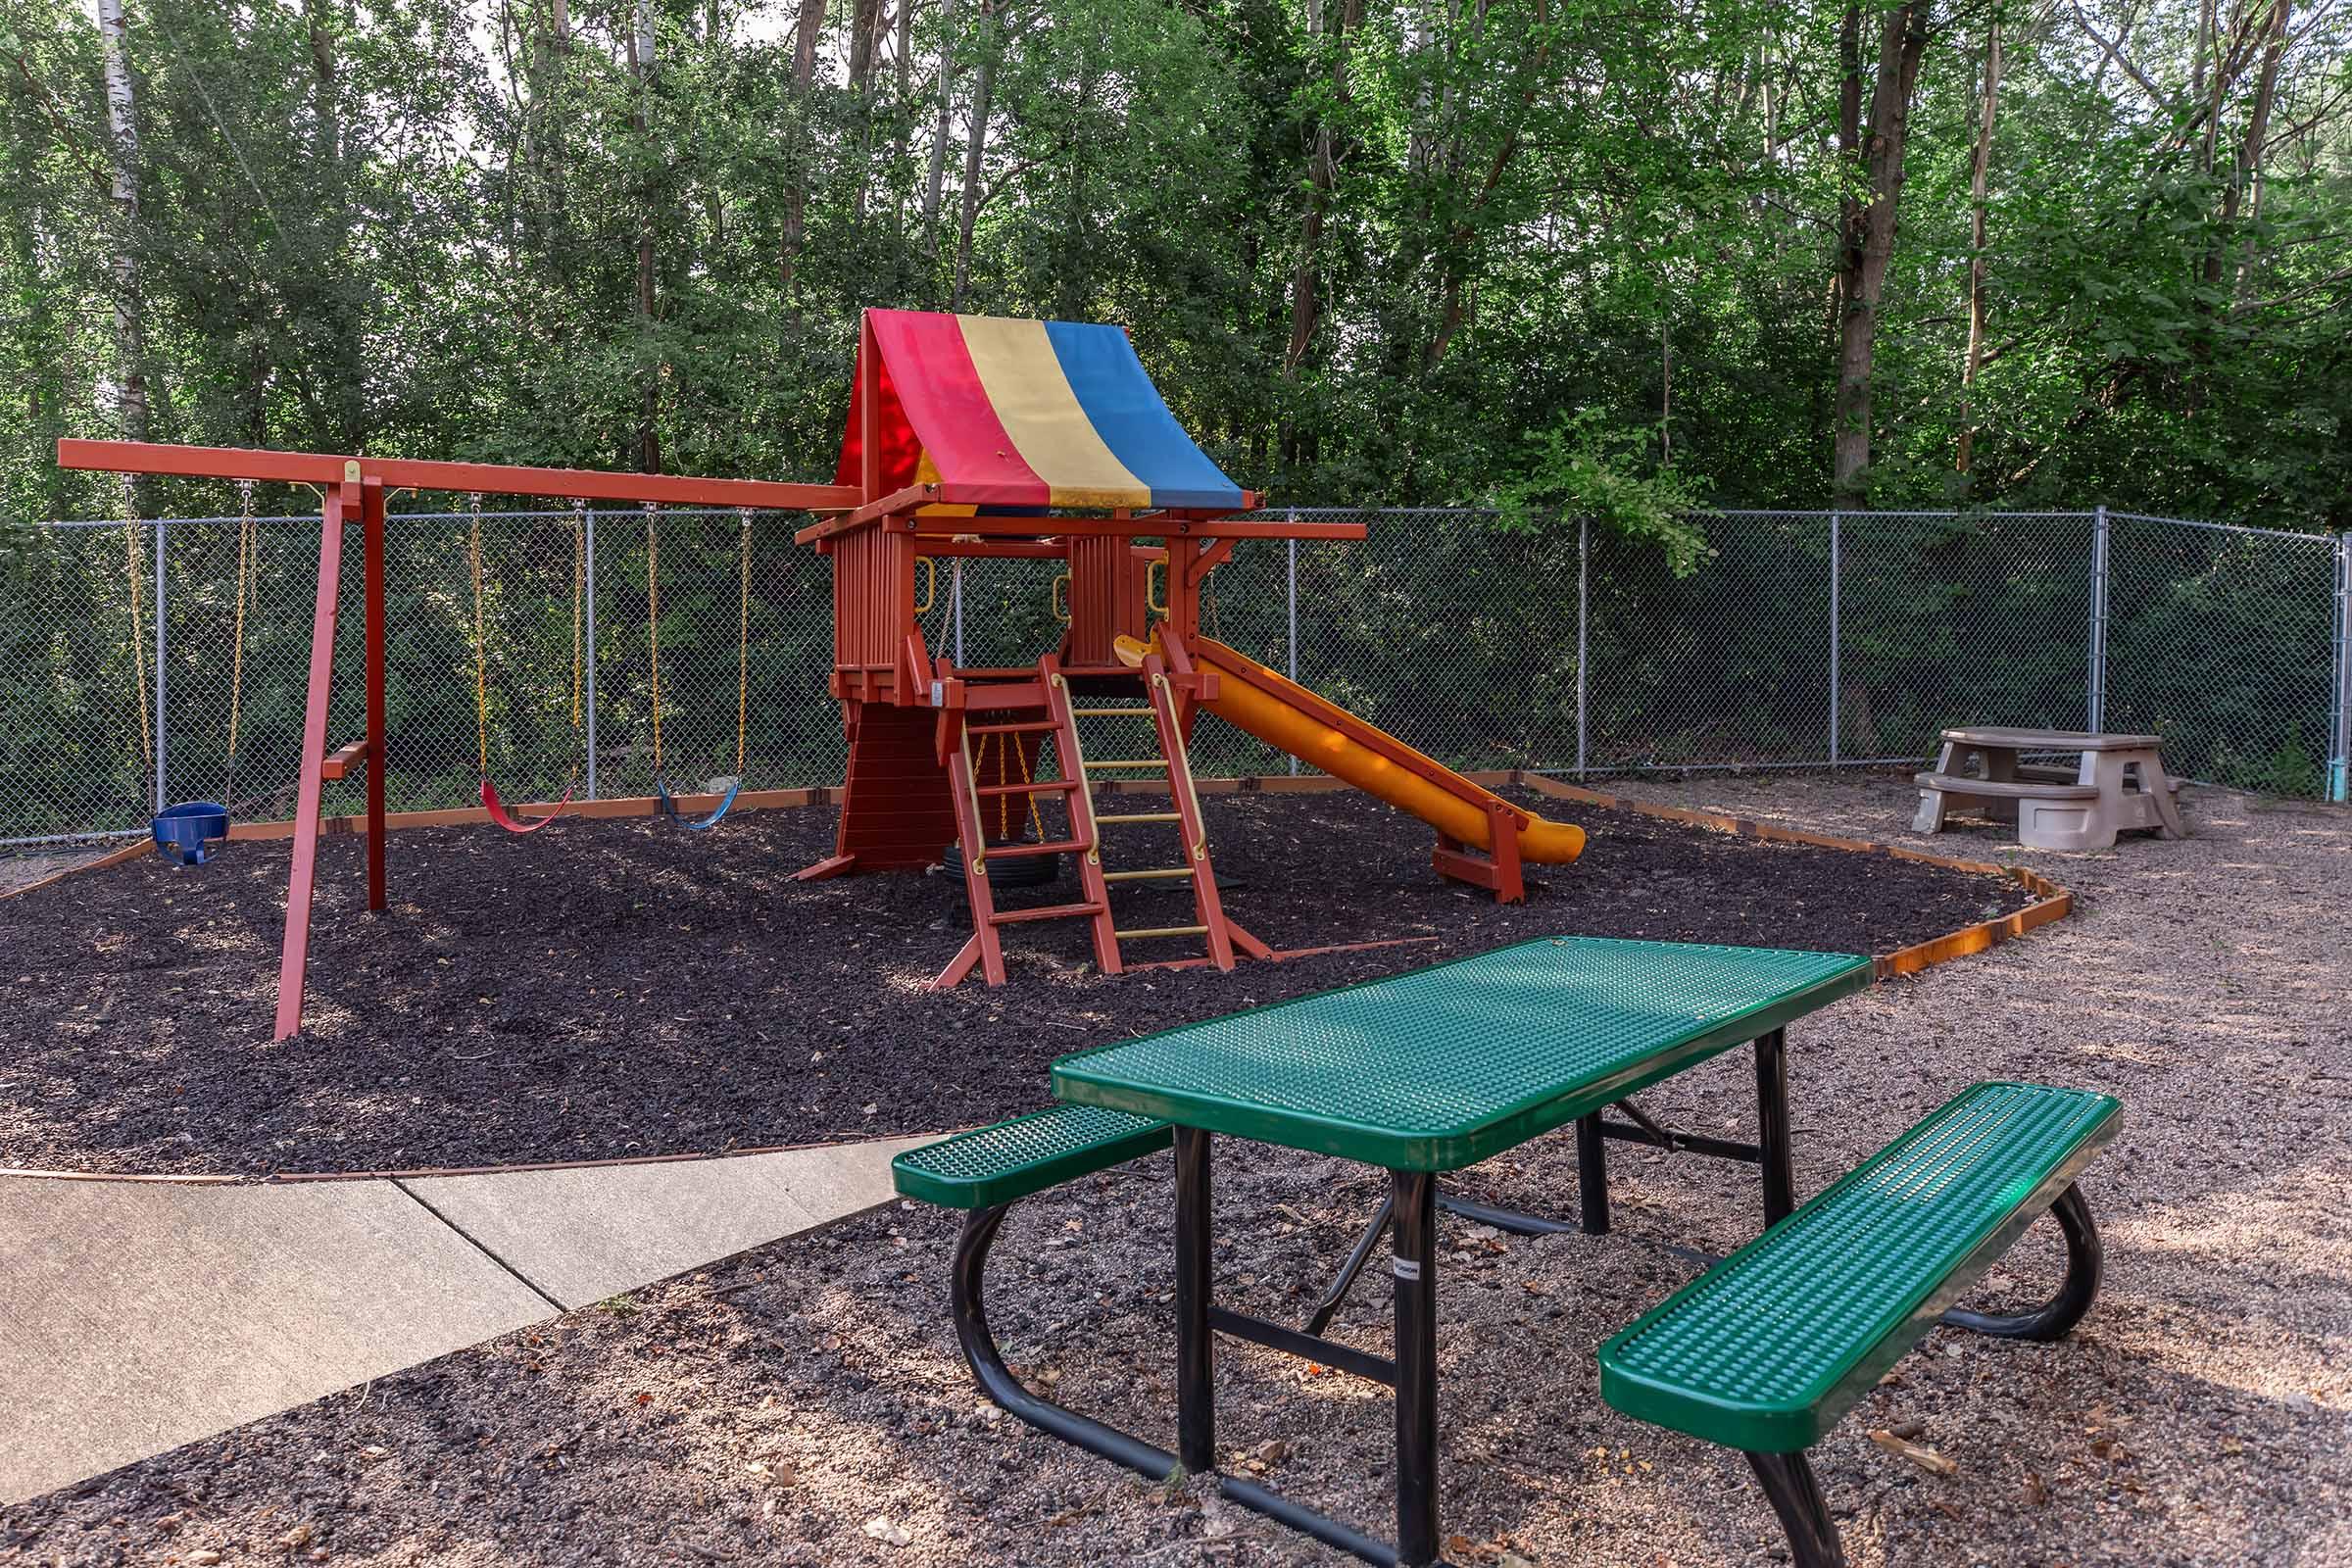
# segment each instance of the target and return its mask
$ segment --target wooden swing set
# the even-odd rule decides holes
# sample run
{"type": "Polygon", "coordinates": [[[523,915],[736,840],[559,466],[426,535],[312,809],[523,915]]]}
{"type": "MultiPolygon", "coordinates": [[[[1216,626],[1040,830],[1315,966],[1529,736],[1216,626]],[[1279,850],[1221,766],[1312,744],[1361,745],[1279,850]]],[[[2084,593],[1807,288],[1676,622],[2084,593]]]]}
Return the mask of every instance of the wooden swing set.
{"type": "MultiPolygon", "coordinates": [[[[838,514],[853,510],[861,499],[855,487],[147,443],[68,439],[59,442],[58,461],[67,469],[304,485],[320,493],[318,559],[291,861],[273,1029],[275,1040],[295,1035],[302,1025],[323,785],[360,770],[365,780],[368,908],[386,908],[385,525],[386,497],[398,490],[566,498],[582,505],[593,501],[838,514]],[[366,695],[366,729],[361,739],[330,748],[326,726],[332,695],[346,523],[358,521],[363,578],[362,678],[366,695]]],[[[488,771],[486,661],[477,617],[479,750],[485,808],[498,799],[488,771]]],[[[746,691],[739,682],[739,730],[746,691]]]]}

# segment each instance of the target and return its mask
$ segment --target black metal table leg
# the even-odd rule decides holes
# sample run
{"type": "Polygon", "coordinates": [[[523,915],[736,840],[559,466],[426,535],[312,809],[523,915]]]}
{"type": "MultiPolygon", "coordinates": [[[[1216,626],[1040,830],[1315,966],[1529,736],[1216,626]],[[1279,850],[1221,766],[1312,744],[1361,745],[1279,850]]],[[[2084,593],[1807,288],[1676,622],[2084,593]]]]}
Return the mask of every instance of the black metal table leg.
{"type": "Polygon", "coordinates": [[[1435,1298],[1435,1178],[1427,1172],[1393,1171],[1394,1255],[1397,1520],[1396,1562],[1409,1568],[1433,1562],[1438,1552],[1437,1445],[1435,1298]]]}
{"type": "Polygon", "coordinates": [[[1178,1342],[1177,1394],[1180,1460],[1191,1474],[1204,1474],[1214,1469],[1214,1429],[1213,1341],[1209,1330],[1211,1221],[1210,1138],[1206,1131],[1179,1126],[1174,1132],[1176,1262],[1175,1297],[1178,1342]]]}
{"type": "Polygon", "coordinates": [[[1785,1031],[1776,1029],[1756,1039],[1754,1045],[1765,1224],[1767,1228],[1789,1215],[1796,1207],[1787,1083],[1785,1031]]]}
{"type": "Polygon", "coordinates": [[[1578,1119],[1576,1126],[1579,1168],[1579,1216],[1584,1233],[1591,1235],[1604,1235],[1610,1230],[1606,1168],[1606,1153],[1601,1114],[1596,1111],[1578,1119]]]}

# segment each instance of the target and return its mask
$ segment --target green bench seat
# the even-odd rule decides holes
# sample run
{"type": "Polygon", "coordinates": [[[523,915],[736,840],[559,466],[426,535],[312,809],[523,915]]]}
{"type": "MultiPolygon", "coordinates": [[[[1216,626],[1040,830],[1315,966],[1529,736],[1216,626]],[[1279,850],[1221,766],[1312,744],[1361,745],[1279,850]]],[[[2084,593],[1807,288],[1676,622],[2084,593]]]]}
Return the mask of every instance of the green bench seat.
{"type": "Polygon", "coordinates": [[[956,1209],[974,1210],[1004,1205],[1061,1183],[1169,1147],[1173,1137],[1167,1122],[1095,1106],[1061,1103],[1052,1108],[953,1137],[902,1153],[892,1161],[894,1187],[906,1198],[956,1209]]]}
{"type": "Polygon", "coordinates": [[[1982,1083],[1961,1094],[1855,1170],[1608,1341],[1600,1352],[1602,1397],[1620,1412],[1748,1453],[1791,1537],[1800,1568],[1843,1562],[1803,1453],[1938,1321],[2013,1338],[2056,1339],[2073,1327],[2095,1294],[2100,1266],[2097,1238],[2074,1178],[2118,1130],[2120,1105],[2106,1095],[2019,1083],[1982,1083]],[[2059,1296],[2038,1311],[2000,1318],[1946,1310],[2042,1212],[2054,1208],[2067,1234],[2070,1269],[2059,1296]]]}

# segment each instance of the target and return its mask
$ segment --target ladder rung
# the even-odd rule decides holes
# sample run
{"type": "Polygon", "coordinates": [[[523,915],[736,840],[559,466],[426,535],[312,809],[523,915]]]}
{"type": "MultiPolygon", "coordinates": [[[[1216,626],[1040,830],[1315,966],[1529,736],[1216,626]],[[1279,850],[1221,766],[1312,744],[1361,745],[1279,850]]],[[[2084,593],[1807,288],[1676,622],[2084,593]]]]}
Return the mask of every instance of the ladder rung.
{"type": "Polygon", "coordinates": [[[990,917],[991,924],[1012,924],[1058,918],[1101,915],[1103,911],[1103,906],[1098,903],[1082,903],[995,911],[990,917]]]}
{"type": "Polygon", "coordinates": [[[1164,769],[1167,765],[1166,760],[1157,759],[1140,760],[1090,760],[1084,762],[1084,767],[1091,770],[1119,769],[1164,769]]]}
{"type": "Polygon", "coordinates": [[[1013,784],[982,785],[978,787],[976,793],[980,798],[992,798],[1026,794],[1069,791],[1078,787],[1078,780],[1053,779],[1013,784]]]}
{"type": "Polygon", "coordinates": [[[1202,935],[1208,930],[1204,924],[1188,925],[1154,928],[1144,928],[1116,931],[1115,936],[1121,940],[1127,940],[1202,935]]]}
{"type": "Polygon", "coordinates": [[[986,846],[981,853],[983,860],[1030,858],[1088,850],[1091,846],[1081,841],[1065,840],[1043,843],[1016,843],[986,846]]]}
{"type": "Polygon", "coordinates": [[[998,724],[966,724],[966,732],[975,735],[1037,734],[1052,733],[1058,727],[1053,720],[1026,721],[998,724]]]}
{"type": "Polygon", "coordinates": [[[1105,882],[1181,879],[1193,877],[1196,873],[1195,868],[1188,866],[1184,867],[1104,871],[1103,875],[1105,882]]]}
{"type": "Polygon", "coordinates": [[[1098,708],[1080,708],[1072,710],[1073,716],[1123,716],[1155,717],[1154,710],[1145,707],[1102,707],[1098,708]]]}
{"type": "Polygon", "coordinates": [[[1180,814],[1174,811],[1158,812],[1096,814],[1095,820],[1098,824],[1177,822],[1181,820],[1180,814]]]}

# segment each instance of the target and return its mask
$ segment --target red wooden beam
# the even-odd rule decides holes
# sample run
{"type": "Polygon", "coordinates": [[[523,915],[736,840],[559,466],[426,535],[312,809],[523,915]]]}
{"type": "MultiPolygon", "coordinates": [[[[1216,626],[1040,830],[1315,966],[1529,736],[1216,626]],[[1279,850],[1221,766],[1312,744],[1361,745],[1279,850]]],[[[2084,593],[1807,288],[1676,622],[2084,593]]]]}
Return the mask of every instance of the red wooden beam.
{"type": "Polygon", "coordinates": [[[319,558],[289,886],[272,1040],[284,1040],[301,1029],[318,834],[345,517],[349,508],[362,506],[359,483],[330,483],[323,499],[319,558]]]}
{"type": "Polygon", "coordinates": [[[58,443],[58,463],[65,468],[325,485],[378,480],[388,489],[405,489],[802,511],[841,511],[856,507],[860,499],[855,487],[417,460],[386,459],[274,451],[69,438],[58,443]]]}

